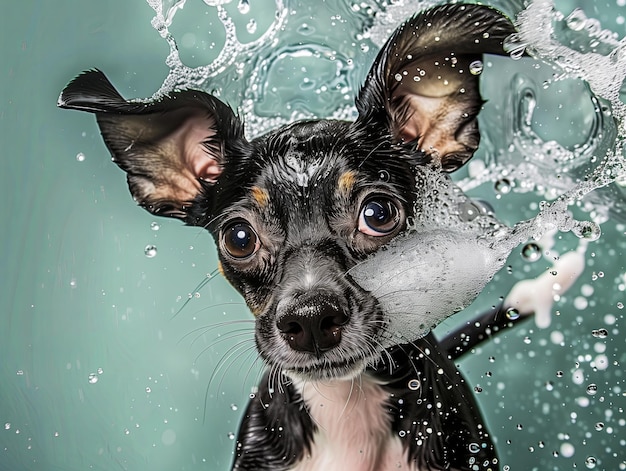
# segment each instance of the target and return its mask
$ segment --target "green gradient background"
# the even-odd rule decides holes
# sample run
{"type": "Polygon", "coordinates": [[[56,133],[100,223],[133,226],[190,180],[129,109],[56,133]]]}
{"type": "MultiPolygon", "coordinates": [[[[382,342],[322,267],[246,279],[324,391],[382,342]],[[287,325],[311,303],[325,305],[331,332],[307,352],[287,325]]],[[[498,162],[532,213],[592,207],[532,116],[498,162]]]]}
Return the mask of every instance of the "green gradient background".
{"type": "MultiPolygon", "coordinates": [[[[158,232],[149,227],[155,218],[134,206],[128,195],[122,172],[111,163],[92,116],[56,109],[59,91],[77,72],[96,66],[107,72],[124,96],[151,96],[166,76],[167,44],[149,24],[155,12],[143,0],[24,1],[4,4],[0,21],[1,81],[0,122],[2,211],[0,309],[0,471],[42,470],[227,470],[240,414],[259,370],[247,353],[231,367],[219,372],[204,396],[216,365],[243,336],[212,345],[216,335],[252,326],[238,323],[198,338],[194,330],[212,323],[251,318],[237,294],[217,276],[175,317],[186,298],[216,265],[213,243],[207,233],[162,219],[158,232]],[[159,255],[148,259],[143,252],[147,243],[157,245],[159,255]],[[78,152],[86,154],[82,163],[75,158],[78,152]],[[90,384],[89,374],[95,374],[98,382],[90,384]]],[[[586,311],[575,311],[570,297],[557,306],[563,313],[552,326],[566,334],[565,346],[551,345],[549,331],[536,331],[530,324],[500,338],[463,362],[463,370],[484,389],[479,395],[498,441],[502,460],[514,470],[583,469],[585,457],[592,454],[600,460],[597,469],[617,470],[624,459],[623,366],[626,348],[618,332],[623,313],[614,307],[625,298],[616,288],[625,265],[623,228],[609,222],[580,283],[572,290],[575,296],[599,269],[606,275],[593,283],[595,292],[586,311]],[[618,318],[606,342],[608,359],[619,363],[602,372],[587,368],[585,384],[596,381],[601,390],[588,407],[579,408],[574,399],[585,396],[583,386],[557,381],[556,370],[571,372],[580,355],[595,354],[591,329],[600,328],[607,312],[618,318]],[[552,456],[564,440],[576,446],[572,459],[552,456]],[[596,433],[593,425],[602,420],[613,427],[596,433]],[[556,383],[550,392],[544,386],[548,380],[556,383]]],[[[515,280],[525,276],[518,254],[514,254],[510,272],[498,276],[466,316],[497,302],[515,280]]],[[[614,19],[626,9],[611,2],[580,2],[589,16],[601,19],[604,27],[624,33],[614,19]]],[[[198,29],[196,13],[206,10],[199,2],[190,1],[171,28],[174,33],[198,29]]],[[[523,197],[494,203],[514,220],[533,215],[523,197]]],[[[192,66],[208,62],[214,50],[181,51],[192,66]]],[[[271,9],[258,14],[259,27],[273,15],[271,9]]],[[[566,14],[576,5],[562,0],[559,5],[566,14]]],[[[463,320],[463,315],[446,323],[445,329],[463,320]]],[[[576,242],[565,236],[562,245],[570,248],[576,242]]],[[[219,42],[220,33],[206,40],[219,42]]],[[[482,191],[493,200],[492,190],[482,191]]]]}

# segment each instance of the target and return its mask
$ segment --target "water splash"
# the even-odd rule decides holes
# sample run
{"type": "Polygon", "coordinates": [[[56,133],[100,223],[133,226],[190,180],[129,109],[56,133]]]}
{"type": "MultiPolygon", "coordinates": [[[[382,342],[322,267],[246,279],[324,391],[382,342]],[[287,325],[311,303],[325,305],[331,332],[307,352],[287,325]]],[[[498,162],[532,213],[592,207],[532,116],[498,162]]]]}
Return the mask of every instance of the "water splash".
{"type": "MultiPolygon", "coordinates": [[[[626,42],[577,9],[566,17],[555,9],[551,0],[534,0],[524,8],[517,2],[504,2],[503,9],[514,16],[519,32],[507,39],[506,45],[518,69],[508,59],[488,58],[473,68],[486,81],[490,70],[514,69],[508,89],[501,93],[500,113],[483,113],[483,142],[479,156],[470,164],[469,176],[454,184],[441,174],[424,169],[421,177],[422,204],[406,235],[393,241],[385,251],[353,270],[353,276],[383,299],[389,282],[371,273],[381,274],[380,264],[393,259],[395,266],[386,276],[402,281],[401,289],[408,294],[406,302],[388,301],[389,313],[415,312],[415,306],[426,306],[408,325],[405,315],[399,329],[426,330],[449,315],[467,306],[504,264],[509,253],[521,244],[537,240],[550,231],[572,232],[586,242],[599,238],[601,225],[613,214],[626,214],[626,174],[623,151],[626,135],[626,106],[620,99],[626,72],[626,42]],[[534,217],[508,226],[497,220],[488,209],[463,194],[481,184],[494,182],[500,197],[510,192],[535,192],[545,198],[534,217]],[[583,110],[585,118],[571,131],[571,142],[565,144],[545,136],[534,127],[539,101],[557,86],[583,110]],[[575,204],[588,212],[591,221],[577,220],[568,209],[575,204]],[[466,282],[469,270],[478,268],[471,284],[466,282]],[[536,60],[531,66],[523,55],[528,54],[536,60]],[[445,303],[436,293],[447,292],[445,303]],[[442,267],[436,274],[429,268],[442,267]]],[[[347,22],[354,14],[350,47],[334,47],[317,44],[318,27],[306,13],[300,17],[281,0],[276,0],[274,21],[259,38],[246,44],[239,40],[238,29],[245,29],[252,19],[247,16],[243,25],[236,25],[225,8],[226,0],[204,0],[215,9],[226,32],[226,42],[215,61],[198,67],[187,67],[180,58],[176,41],[168,29],[186,0],[147,0],[156,13],[152,23],[171,48],[166,61],[171,71],[154,98],[177,88],[204,88],[238,105],[253,136],[296,119],[322,117],[349,119],[354,118],[353,98],[371,61],[368,57],[408,15],[440,2],[426,0],[415,2],[396,1],[382,6],[352,3],[344,13],[332,14],[333,23],[347,22]],[[295,45],[283,39],[294,32],[301,38],[311,39],[295,45]],[[306,63],[313,63],[314,75],[306,70],[306,63]]],[[[239,12],[248,15],[253,11],[250,4],[243,0],[236,5],[239,12]]]]}

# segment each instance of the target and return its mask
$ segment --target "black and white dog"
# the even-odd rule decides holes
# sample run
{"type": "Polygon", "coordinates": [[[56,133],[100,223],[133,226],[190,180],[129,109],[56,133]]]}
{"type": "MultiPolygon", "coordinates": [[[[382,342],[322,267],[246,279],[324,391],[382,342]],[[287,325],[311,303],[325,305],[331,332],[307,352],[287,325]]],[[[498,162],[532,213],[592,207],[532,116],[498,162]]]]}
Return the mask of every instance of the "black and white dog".
{"type": "Polygon", "coordinates": [[[477,116],[483,102],[479,93],[479,77],[471,69],[484,53],[503,54],[503,40],[515,31],[511,22],[496,10],[480,5],[455,4],[436,7],[416,15],[397,29],[379,53],[355,102],[359,117],[353,122],[330,120],[301,121],[277,129],[252,140],[245,139],[243,123],[228,106],[215,97],[198,90],[177,91],[152,102],[126,101],[99,70],[91,70],[75,78],[62,93],[58,106],[94,113],[114,161],[125,171],[133,198],[151,214],[179,218],[189,225],[205,227],[213,235],[218,249],[221,273],[239,291],[256,318],[256,345],[268,368],[255,397],[249,403],[238,435],[234,470],[496,470],[500,467],[494,446],[470,389],[456,368],[454,360],[493,331],[512,322],[498,309],[443,339],[402,331],[403,341],[389,347],[380,340],[388,337],[389,316],[373,292],[367,291],[350,276],[350,270],[401,234],[415,213],[417,169],[430,165],[442,172],[452,172],[470,159],[480,143],[477,116]]]}

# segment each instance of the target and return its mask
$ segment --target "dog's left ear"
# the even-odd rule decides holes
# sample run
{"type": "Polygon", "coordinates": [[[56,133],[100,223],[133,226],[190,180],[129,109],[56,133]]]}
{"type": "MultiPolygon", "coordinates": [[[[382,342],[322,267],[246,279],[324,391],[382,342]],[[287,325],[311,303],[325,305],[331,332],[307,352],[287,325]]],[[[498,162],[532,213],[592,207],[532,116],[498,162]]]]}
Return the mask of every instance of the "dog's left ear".
{"type": "Polygon", "coordinates": [[[514,26],[501,12],[485,6],[465,4],[440,5],[417,15],[400,26],[382,48],[371,69],[356,101],[360,122],[364,124],[384,124],[397,142],[413,143],[430,159],[439,161],[443,169],[449,172],[457,169],[470,159],[478,146],[480,136],[476,117],[483,103],[479,91],[479,75],[482,70],[482,54],[487,53],[504,55],[503,40],[515,31],[514,26]]]}

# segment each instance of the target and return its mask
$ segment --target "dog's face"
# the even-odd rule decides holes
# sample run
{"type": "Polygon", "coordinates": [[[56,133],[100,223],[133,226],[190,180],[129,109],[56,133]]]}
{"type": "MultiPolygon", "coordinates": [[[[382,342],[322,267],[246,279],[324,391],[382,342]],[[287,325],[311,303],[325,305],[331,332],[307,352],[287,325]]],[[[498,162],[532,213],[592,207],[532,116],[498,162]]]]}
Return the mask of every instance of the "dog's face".
{"type": "Polygon", "coordinates": [[[274,364],[308,378],[326,378],[350,375],[361,370],[380,351],[379,338],[385,327],[384,318],[375,297],[356,284],[349,275],[349,269],[401,232],[412,207],[414,180],[411,169],[415,155],[394,144],[387,136],[367,134],[355,123],[327,121],[297,123],[275,131],[253,142],[249,165],[245,172],[250,178],[244,188],[209,226],[216,240],[223,273],[244,297],[257,318],[256,343],[262,356],[274,364]]]}
{"type": "Polygon", "coordinates": [[[216,98],[201,91],[180,91],[150,103],[128,102],[117,93],[101,72],[93,71],[79,76],[63,92],[58,105],[94,112],[115,162],[128,173],[129,188],[140,205],[154,214],[180,218],[188,224],[207,227],[217,243],[222,273],[244,297],[257,319],[256,340],[260,354],[271,367],[310,379],[324,379],[356,375],[379,355],[387,322],[374,293],[367,292],[350,277],[350,269],[402,232],[415,207],[415,167],[431,163],[448,172],[456,169],[470,158],[478,146],[479,137],[476,117],[482,104],[474,65],[486,53],[502,54],[503,39],[515,30],[499,12],[485,7],[458,4],[439,7],[417,16],[400,27],[380,52],[355,102],[359,117],[353,122],[323,120],[293,123],[250,141],[244,137],[243,126],[230,108],[216,98]]]}

